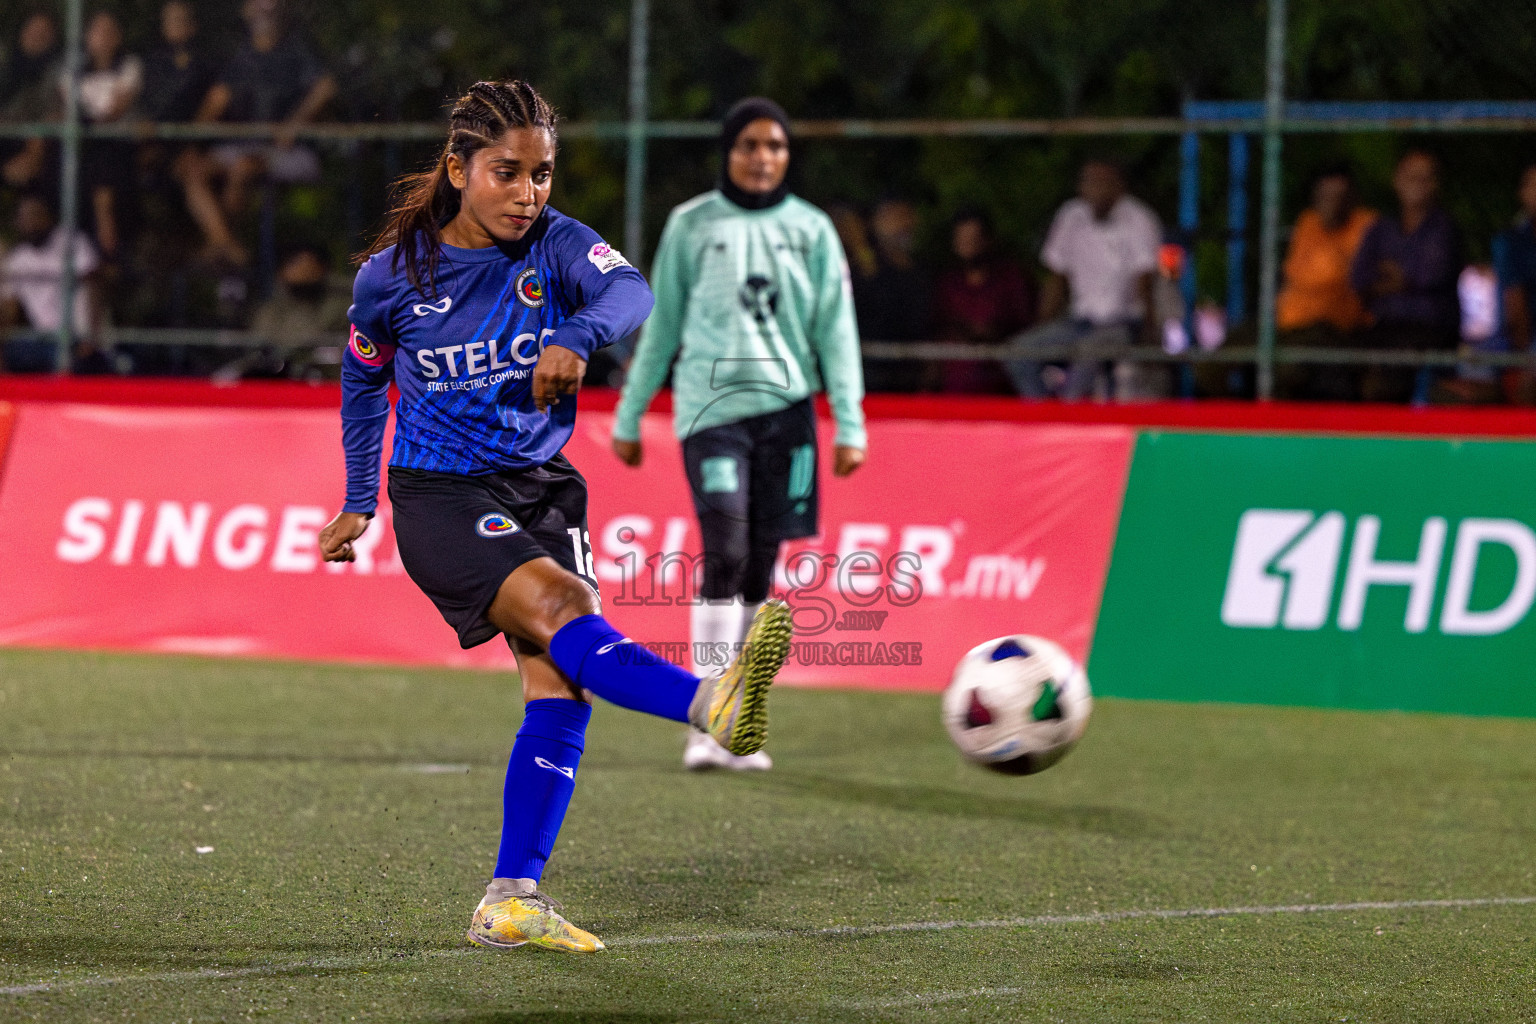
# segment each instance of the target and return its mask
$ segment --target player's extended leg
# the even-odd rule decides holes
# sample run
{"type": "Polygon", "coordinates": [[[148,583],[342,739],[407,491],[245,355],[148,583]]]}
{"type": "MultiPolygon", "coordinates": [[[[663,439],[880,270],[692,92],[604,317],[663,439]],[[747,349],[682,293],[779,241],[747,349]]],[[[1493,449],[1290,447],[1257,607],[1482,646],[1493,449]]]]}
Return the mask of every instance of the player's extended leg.
{"type": "Polygon", "coordinates": [[[504,950],[530,943],[539,948],[576,953],[600,951],[605,945],[595,936],[575,926],[558,913],[559,905],[539,891],[539,883],[572,797],[591,708],[544,651],[525,641],[512,641],[522,680],[526,713],[509,758],[505,787],[502,834],[494,876],[473,916],[467,938],[478,945],[504,950]]]}
{"type": "MultiPolygon", "coordinates": [[[[745,640],[749,629],[769,595],[779,542],[753,538],[742,545],[743,553],[736,571],[724,582],[711,578],[711,566],[705,561],[705,599],[693,608],[693,631],[696,642],[702,637],[716,647],[734,649],[745,640]],[[736,595],[724,602],[708,600],[708,596],[727,588],[736,595]]],[[[691,730],[684,754],[684,767],[693,771],[722,767],[738,771],[770,771],[774,762],[765,749],[746,755],[731,754],[705,733],[691,730]]]]}
{"type": "Polygon", "coordinates": [[[547,650],[552,661],[572,683],[613,704],[704,728],[733,753],[747,754],[760,749],[766,738],[768,689],[788,654],[791,632],[789,609],[781,602],[765,603],[750,628],[742,652],[722,674],[702,679],[658,657],[626,637],[600,615],[595,593],[578,577],[547,556],[524,563],[507,577],[486,615],[495,627],[547,650]]]}
{"type": "MultiPolygon", "coordinates": [[[[740,596],[740,576],[748,556],[749,527],[744,513],[735,516],[716,510],[700,516],[704,547],[700,599],[690,607],[691,652],[694,658],[694,671],[702,677],[712,671],[711,662],[721,658],[726,665],[742,643],[755,608],[747,609],[740,596]]],[[[689,733],[683,756],[684,767],[692,772],[719,767],[745,769],[766,767],[767,755],[760,750],[752,754],[733,754],[707,732],[694,727],[689,733]]]]}
{"type": "MultiPolygon", "coordinates": [[[[754,457],[752,434],[748,422],[735,422],[700,430],[683,441],[683,456],[702,539],[703,565],[700,599],[690,608],[690,630],[695,671],[702,676],[710,670],[706,664],[724,652],[740,649],[757,611],[742,604],[742,574],[750,559],[752,527],[749,485],[754,457]]],[[[757,769],[771,768],[771,760],[761,751],[746,753],[729,751],[706,732],[694,728],[688,735],[683,757],[684,767],[694,771],[714,768],[757,769]]]]}

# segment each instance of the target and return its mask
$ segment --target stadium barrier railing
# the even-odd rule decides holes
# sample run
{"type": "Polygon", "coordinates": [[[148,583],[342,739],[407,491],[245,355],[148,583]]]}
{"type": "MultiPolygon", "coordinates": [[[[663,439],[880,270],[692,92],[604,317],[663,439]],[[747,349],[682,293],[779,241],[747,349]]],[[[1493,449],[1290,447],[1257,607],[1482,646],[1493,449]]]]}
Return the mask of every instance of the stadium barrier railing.
{"type": "MultiPolygon", "coordinates": [[[[1196,138],[1206,135],[1248,136],[1270,129],[1286,134],[1403,131],[1518,133],[1536,128],[1529,104],[1437,104],[1431,114],[1397,111],[1397,104],[1353,114],[1354,105],[1325,110],[1326,105],[1292,104],[1277,124],[1266,119],[1256,104],[1189,105],[1183,117],[1104,117],[1045,119],[831,119],[794,121],[793,132],[805,139],[983,138],[1004,139],[1146,135],[1196,138]]],[[[281,132],[306,141],[347,147],[363,143],[436,142],[443,130],[437,122],[271,124],[125,122],[99,125],[45,121],[0,123],[0,139],[37,138],[202,141],[270,139],[281,132]]],[[[1289,348],[1280,343],[1269,350],[1263,344],[1168,352],[1148,346],[1095,347],[1092,358],[1118,362],[1180,364],[1213,363],[1233,366],[1279,364],[1335,364],[1416,367],[1536,367],[1536,358],[1523,352],[1342,348],[1289,348]]],[[[119,327],[106,330],[98,340],[110,345],[301,349],[336,345],[335,339],[282,344],[241,331],[180,328],[119,327]]],[[[865,342],[866,358],[974,361],[1029,359],[1043,361],[1068,359],[1077,353],[1072,347],[1019,349],[920,342],[865,342]]],[[[719,127],[714,121],[644,120],[571,122],[561,126],[564,138],[633,142],[637,131],[646,140],[713,138],[719,127]]],[[[57,372],[68,372],[66,335],[76,333],[68,325],[54,336],[58,349],[53,361],[57,372]]],[[[1,338],[39,340],[38,332],[10,332],[1,338]]],[[[275,260],[267,253],[261,262],[270,270],[275,260]]],[[[636,225],[626,224],[626,237],[637,235],[636,225]]]]}

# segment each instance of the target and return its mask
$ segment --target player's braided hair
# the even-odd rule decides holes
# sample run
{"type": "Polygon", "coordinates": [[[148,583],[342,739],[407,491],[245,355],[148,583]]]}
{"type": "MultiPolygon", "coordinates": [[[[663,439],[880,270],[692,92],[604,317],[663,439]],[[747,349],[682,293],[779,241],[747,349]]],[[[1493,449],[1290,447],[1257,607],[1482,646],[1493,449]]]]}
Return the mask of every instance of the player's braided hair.
{"type": "Polygon", "coordinates": [[[556,138],[557,115],[547,101],[526,81],[477,82],[456,101],[451,111],[447,143],[431,169],[402,178],[398,184],[398,200],[390,212],[385,226],[363,259],[395,244],[391,267],[397,268],[403,260],[410,284],[430,298],[435,298],[441,228],[460,210],[461,194],[452,184],[447,173],[447,156],[456,155],[467,165],[474,153],[495,143],[509,130],[540,127],[548,132],[553,143],[556,138]]]}

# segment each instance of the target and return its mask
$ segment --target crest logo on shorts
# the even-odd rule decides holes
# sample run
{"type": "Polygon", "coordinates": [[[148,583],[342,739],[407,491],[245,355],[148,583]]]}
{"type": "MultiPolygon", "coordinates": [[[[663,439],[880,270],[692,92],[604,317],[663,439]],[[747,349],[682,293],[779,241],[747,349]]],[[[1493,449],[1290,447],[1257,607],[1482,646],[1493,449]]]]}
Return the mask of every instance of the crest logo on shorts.
{"type": "Polygon", "coordinates": [[[476,525],[476,532],[483,537],[492,538],[499,536],[511,534],[520,531],[520,526],[507,515],[499,513],[491,513],[480,517],[476,525]]]}
{"type": "Polygon", "coordinates": [[[531,308],[538,308],[544,305],[544,293],[542,283],[538,277],[536,268],[527,268],[519,274],[514,285],[519,301],[531,308]]]}

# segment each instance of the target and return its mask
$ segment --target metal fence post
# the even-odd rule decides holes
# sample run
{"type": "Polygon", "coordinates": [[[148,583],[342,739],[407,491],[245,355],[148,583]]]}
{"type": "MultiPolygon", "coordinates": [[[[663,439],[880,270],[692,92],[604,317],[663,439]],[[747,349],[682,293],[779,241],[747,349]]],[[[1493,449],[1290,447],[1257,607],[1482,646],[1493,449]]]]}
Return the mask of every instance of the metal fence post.
{"type": "Polygon", "coordinates": [[[1260,273],[1257,361],[1257,394],[1260,399],[1272,398],[1277,294],[1281,157],[1282,140],[1281,127],[1284,111],[1286,0],[1269,0],[1263,159],[1260,273]]]}
{"type": "Polygon", "coordinates": [[[632,0],[631,21],[626,177],[625,182],[624,245],[628,260],[639,266],[643,257],[643,224],[648,105],[648,36],[649,0],[632,0]]]}
{"type": "Polygon", "coordinates": [[[64,55],[65,108],[62,129],[62,161],[60,187],[60,226],[64,239],[61,290],[61,317],[57,337],[55,372],[59,374],[68,374],[75,333],[75,298],[78,288],[76,258],[76,235],[78,224],[78,193],[80,130],[79,90],[83,10],[83,0],[66,0],[64,55]]]}

